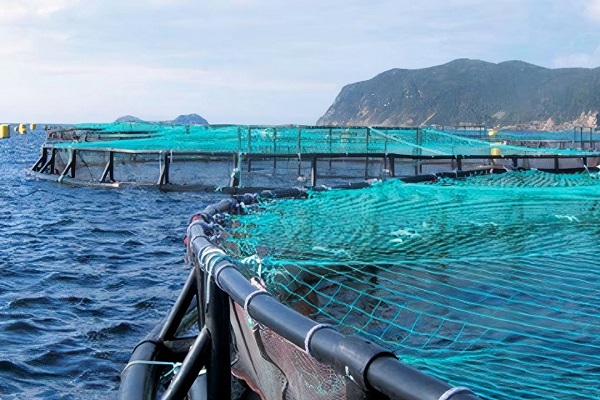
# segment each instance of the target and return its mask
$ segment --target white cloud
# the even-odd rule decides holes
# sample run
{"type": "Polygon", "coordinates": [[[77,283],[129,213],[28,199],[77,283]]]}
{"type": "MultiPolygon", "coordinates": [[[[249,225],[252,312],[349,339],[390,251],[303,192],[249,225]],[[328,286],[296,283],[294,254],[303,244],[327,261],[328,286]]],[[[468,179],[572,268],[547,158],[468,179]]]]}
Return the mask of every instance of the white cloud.
{"type": "Polygon", "coordinates": [[[592,19],[600,21],[600,0],[588,0],[588,2],[585,7],[585,12],[588,17],[592,19]]]}
{"type": "Polygon", "coordinates": [[[596,66],[598,60],[593,58],[592,55],[584,53],[575,53],[557,57],[553,62],[553,67],[558,68],[584,67],[592,67],[596,66]]]}
{"type": "Polygon", "coordinates": [[[8,99],[0,99],[0,107],[6,117],[20,113],[53,114],[68,122],[69,115],[96,120],[136,112],[147,118],[159,118],[165,113],[210,111],[209,120],[237,121],[243,119],[257,123],[282,121],[313,123],[327,108],[345,84],[367,79],[390,68],[418,68],[441,64],[460,57],[476,58],[496,62],[512,59],[520,59],[546,66],[591,66],[600,60],[593,50],[600,41],[600,24],[581,24],[583,12],[600,17],[600,1],[574,0],[569,2],[541,0],[491,2],[487,0],[426,1],[400,0],[307,0],[288,2],[276,0],[0,0],[0,54],[5,60],[0,66],[0,76],[12,78],[3,86],[18,94],[8,99]]]}
{"type": "Polygon", "coordinates": [[[241,70],[208,69],[173,67],[163,67],[124,62],[111,62],[102,64],[76,63],[69,65],[45,63],[36,68],[40,75],[51,76],[67,76],[91,83],[100,80],[109,81],[122,87],[129,87],[151,85],[158,83],[166,83],[184,85],[192,87],[212,87],[232,89],[243,91],[284,92],[330,89],[335,86],[329,83],[307,79],[298,81],[256,76],[241,70]]]}
{"type": "Polygon", "coordinates": [[[3,0],[0,9],[0,21],[5,24],[18,24],[29,19],[39,17],[46,18],[56,13],[71,8],[77,4],[82,0],[28,0],[24,1],[20,0],[3,0]]]}

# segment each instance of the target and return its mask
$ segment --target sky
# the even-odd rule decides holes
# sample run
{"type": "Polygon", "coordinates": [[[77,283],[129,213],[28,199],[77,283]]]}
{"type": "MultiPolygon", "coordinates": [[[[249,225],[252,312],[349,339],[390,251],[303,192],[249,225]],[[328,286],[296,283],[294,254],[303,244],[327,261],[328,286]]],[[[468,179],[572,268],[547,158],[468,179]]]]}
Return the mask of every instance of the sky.
{"type": "Polygon", "coordinates": [[[50,123],[111,122],[120,116],[130,114],[146,120],[169,120],[181,114],[198,113],[212,123],[265,124],[314,124],[328,109],[344,85],[369,79],[391,68],[415,69],[443,64],[457,58],[469,58],[495,62],[520,60],[550,68],[575,67],[594,68],[600,66],[600,0],[259,0],[0,0],[0,121],[50,123]]]}

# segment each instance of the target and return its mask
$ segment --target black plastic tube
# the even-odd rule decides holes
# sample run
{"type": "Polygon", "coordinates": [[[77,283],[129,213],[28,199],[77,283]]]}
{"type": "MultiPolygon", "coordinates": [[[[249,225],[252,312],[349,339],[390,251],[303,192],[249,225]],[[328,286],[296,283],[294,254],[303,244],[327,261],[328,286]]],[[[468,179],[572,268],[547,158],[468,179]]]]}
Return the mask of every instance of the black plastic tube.
{"type": "Polygon", "coordinates": [[[179,326],[191,303],[193,298],[196,294],[196,272],[193,267],[189,276],[175,304],[169,314],[165,323],[162,328],[159,336],[162,341],[169,340],[173,338],[179,326]]]}
{"type": "Polygon", "coordinates": [[[265,325],[300,348],[304,348],[304,343],[307,333],[317,324],[307,317],[289,308],[278,301],[270,295],[261,295],[254,298],[250,303],[248,308],[248,312],[250,316],[259,322],[265,325]]]}
{"type": "MultiPolygon", "coordinates": [[[[140,363],[128,366],[121,374],[121,382],[119,390],[119,398],[131,400],[145,400],[154,398],[156,391],[156,372],[157,366],[140,363]]],[[[157,350],[156,344],[152,342],[146,341],[139,344],[134,350],[129,362],[152,360],[157,350]]]]}
{"type": "MultiPolygon", "coordinates": [[[[390,397],[405,400],[439,400],[445,392],[452,389],[449,385],[412,367],[401,363],[394,358],[388,357],[381,357],[372,361],[371,365],[367,370],[367,381],[373,388],[390,397]]],[[[480,398],[466,390],[451,396],[451,400],[476,400],[480,398]]]]}
{"type": "Polygon", "coordinates": [[[229,298],[226,293],[221,290],[211,277],[208,284],[209,288],[208,310],[206,316],[206,325],[211,337],[210,362],[207,371],[207,379],[208,399],[231,399],[231,360],[230,345],[231,341],[230,332],[230,319],[229,298]]]}
{"type": "Polygon", "coordinates": [[[169,387],[162,397],[162,400],[179,400],[184,398],[193,384],[199,373],[206,363],[207,356],[209,349],[210,341],[210,337],[207,329],[203,329],[197,337],[189,352],[181,366],[180,370],[175,376],[169,387]]]}
{"type": "MultiPolygon", "coordinates": [[[[381,393],[393,398],[404,400],[436,400],[453,389],[450,385],[401,363],[394,355],[380,346],[362,338],[354,336],[345,336],[331,328],[315,329],[318,323],[284,305],[269,295],[251,295],[258,290],[238,270],[236,266],[223,256],[219,261],[211,265],[214,283],[241,306],[245,306],[247,312],[255,320],[302,349],[306,348],[315,359],[331,366],[340,374],[348,377],[357,384],[360,389],[369,392],[381,393]]],[[[198,263],[202,260],[202,252],[211,249],[216,252],[216,248],[210,244],[205,233],[201,231],[202,225],[194,222],[188,231],[191,248],[198,263]]],[[[478,399],[464,391],[451,396],[453,400],[467,400],[478,399]]],[[[224,315],[221,322],[229,323],[229,318],[224,315]]],[[[211,293],[221,291],[211,289],[211,293]]]]}
{"type": "Polygon", "coordinates": [[[157,386],[157,374],[159,367],[144,362],[155,360],[157,355],[161,349],[160,343],[158,337],[161,325],[160,323],[149,333],[143,341],[139,343],[133,351],[128,364],[121,374],[121,382],[119,390],[119,399],[136,400],[141,400],[154,399],[157,386]],[[141,361],[140,364],[135,362],[141,361]]]}
{"type": "Polygon", "coordinates": [[[258,288],[251,285],[248,281],[229,261],[223,260],[214,267],[213,274],[218,277],[218,284],[235,302],[243,306],[247,297],[254,291],[258,290],[258,288]],[[226,273],[226,269],[230,268],[236,272],[234,273],[226,273]]]}

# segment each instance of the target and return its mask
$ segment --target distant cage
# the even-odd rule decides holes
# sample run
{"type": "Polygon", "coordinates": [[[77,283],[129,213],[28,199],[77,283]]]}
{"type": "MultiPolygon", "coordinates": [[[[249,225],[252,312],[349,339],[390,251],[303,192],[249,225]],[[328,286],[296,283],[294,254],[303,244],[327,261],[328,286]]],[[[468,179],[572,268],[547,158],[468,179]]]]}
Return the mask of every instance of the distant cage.
{"type": "Polygon", "coordinates": [[[119,186],[126,185],[153,185],[169,190],[237,188],[269,188],[355,185],[368,180],[433,174],[445,171],[463,171],[497,168],[515,169],[574,170],[598,166],[597,142],[555,141],[537,141],[527,142],[521,139],[512,141],[481,138],[428,128],[382,127],[239,126],[159,127],[151,132],[151,127],[141,126],[128,133],[103,132],[97,126],[49,132],[40,157],[30,171],[36,177],[77,185],[119,186]]]}

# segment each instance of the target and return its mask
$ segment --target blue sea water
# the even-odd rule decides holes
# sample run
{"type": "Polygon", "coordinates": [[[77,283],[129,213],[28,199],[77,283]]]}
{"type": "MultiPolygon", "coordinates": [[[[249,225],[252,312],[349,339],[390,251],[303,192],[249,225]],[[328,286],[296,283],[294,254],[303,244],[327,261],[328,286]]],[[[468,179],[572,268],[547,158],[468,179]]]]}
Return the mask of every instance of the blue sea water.
{"type": "Polygon", "coordinates": [[[170,309],[189,273],[183,263],[185,248],[183,241],[189,217],[196,211],[217,199],[219,195],[203,193],[165,193],[150,189],[119,189],[73,188],[28,177],[25,172],[37,159],[45,135],[41,131],[0,141],[0,314],[0,399],[113,399],[117,397],[120,372],[126,364],[134,347],[170,309]]]}

